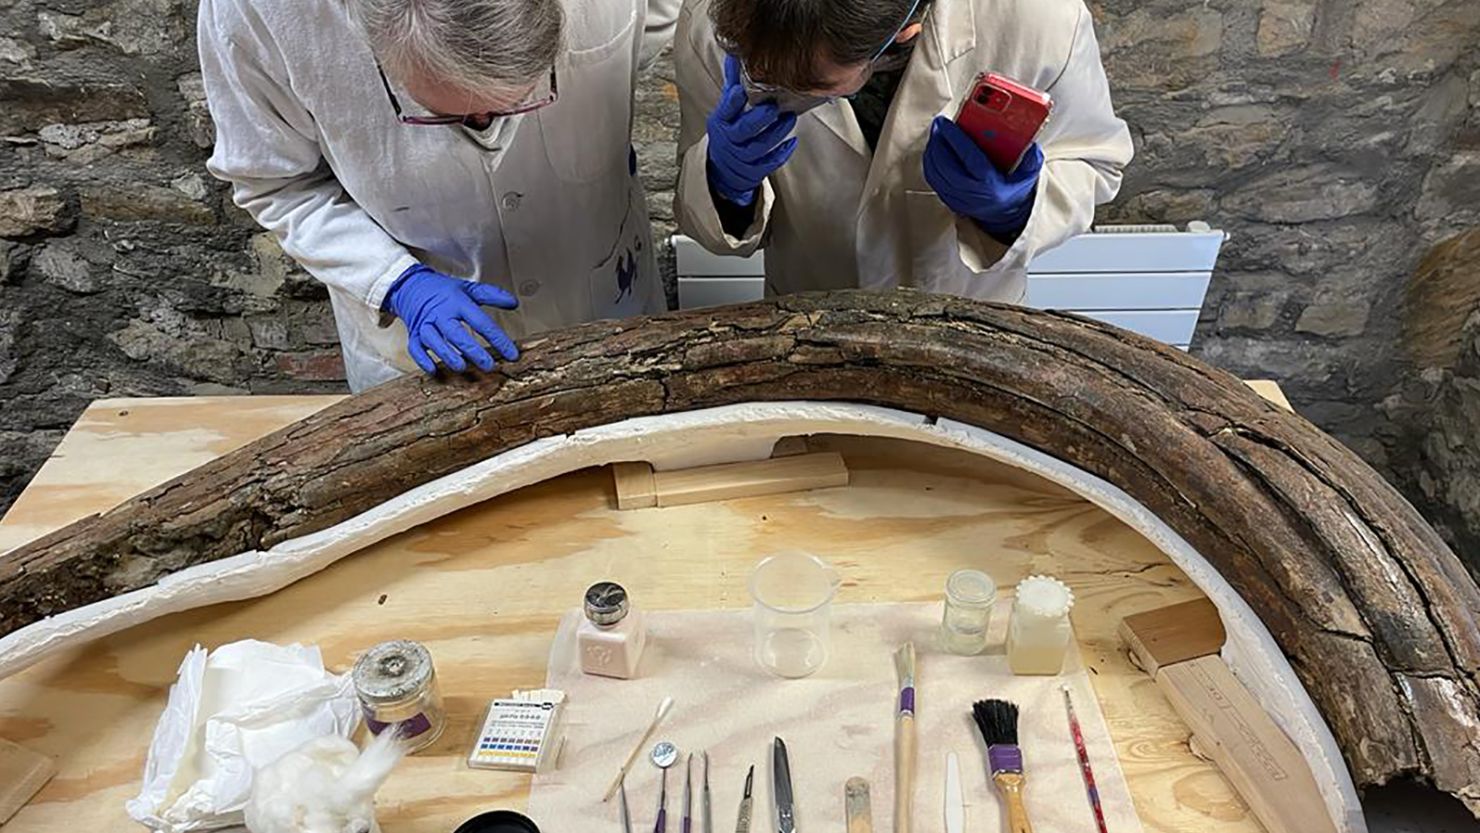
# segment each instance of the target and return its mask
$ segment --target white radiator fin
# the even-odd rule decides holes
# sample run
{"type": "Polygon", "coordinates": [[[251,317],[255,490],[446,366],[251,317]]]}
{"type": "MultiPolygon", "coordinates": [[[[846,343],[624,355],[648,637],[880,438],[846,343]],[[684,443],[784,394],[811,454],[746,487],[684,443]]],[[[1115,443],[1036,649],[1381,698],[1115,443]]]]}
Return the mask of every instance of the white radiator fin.
{"type": "MultiPolygon", "coordinates": [[[[1184,232],[1171,225],[1152,224],[1098,227],[1038,256],[1029,266],[1027,302],[1029,306],[1066,310],[1111,323],[1185,349],[1189,345],[1225,233],[1195,221],[1184,232]]],[[[686,309],[756,300],[764,296],[764,253],[747,258],[714,255],[683,234],[671,238],[676,252],[680,307],[686,309]]]]}

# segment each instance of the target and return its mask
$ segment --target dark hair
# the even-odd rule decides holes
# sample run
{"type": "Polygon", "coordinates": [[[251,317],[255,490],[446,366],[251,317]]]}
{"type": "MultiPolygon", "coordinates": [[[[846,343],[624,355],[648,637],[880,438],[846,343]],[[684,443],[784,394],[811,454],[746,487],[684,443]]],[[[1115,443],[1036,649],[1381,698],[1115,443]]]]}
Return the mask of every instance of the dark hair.
{"type": "Polygon", "coordinates": [[[815,65],[821,49],[833,61],[844,66],[870,60],[900,26],[915,0],[713,0],[710,12],[718,42],[729,52],[740,57],[754,80],[788,90],[803,91],[823,86],[815,65]]]}

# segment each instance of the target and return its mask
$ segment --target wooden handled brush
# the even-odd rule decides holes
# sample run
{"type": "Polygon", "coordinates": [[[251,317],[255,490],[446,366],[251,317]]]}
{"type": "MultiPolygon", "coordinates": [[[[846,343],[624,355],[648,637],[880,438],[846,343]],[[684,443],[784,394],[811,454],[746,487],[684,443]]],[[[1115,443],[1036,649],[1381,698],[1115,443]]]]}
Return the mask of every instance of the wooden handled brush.
{"type": "Polygon", "coordinates": [[[979,701],[973,705],[973,717],[986,744],[989,769],[991,777],[1004,801],[1008,818],[1007,833],[1032,833],[1032,827],[1024,801],[1025,776],[1021,749],[1018,745],[1018,707],[1010,702],[996,699],[979,701]]]}
{"type": "Polygon", "coordinates": [[[869,783],[860,777],[852,777],[845,783],[845,791],[846,833],[873,833],[869,783]]]}
{"type": "Polygon", "coordinates": [[[911,833],[912,800],[916,766],[916,728],[915,724],[916,658],[913,643],[906,643],[895,655],[900,689],[896,730],[895,755],[895,800],[894,833],[911,833]]]}

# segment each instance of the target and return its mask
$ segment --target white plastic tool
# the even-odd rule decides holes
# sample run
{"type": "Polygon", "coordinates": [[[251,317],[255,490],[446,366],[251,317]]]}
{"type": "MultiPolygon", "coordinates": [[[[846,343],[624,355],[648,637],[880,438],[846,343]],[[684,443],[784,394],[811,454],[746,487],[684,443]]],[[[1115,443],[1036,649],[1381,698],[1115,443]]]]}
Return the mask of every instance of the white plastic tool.
{"type": "Polygon", "coordinates": [[[945,833],[964,833],[964,797],[958,755],[954,752],[949,752],[947,759],[944,817],[945,816],[945,833]]]}

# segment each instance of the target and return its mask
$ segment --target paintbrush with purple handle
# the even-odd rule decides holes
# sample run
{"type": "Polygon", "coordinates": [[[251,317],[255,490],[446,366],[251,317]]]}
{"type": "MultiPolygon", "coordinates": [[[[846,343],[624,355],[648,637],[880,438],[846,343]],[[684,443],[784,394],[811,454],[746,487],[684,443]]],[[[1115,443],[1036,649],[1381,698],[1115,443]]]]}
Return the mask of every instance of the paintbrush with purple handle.
{"type": "Polygon", "coordinates": [[[1008,818],[1007,833],[1032,833],[1032,828],[1023,799],[1023,792],[1026,782],[1021,749],[1018,745],[1018,706],[1008,701],[992,699],[976,702],[973,707],[973,717],[986,744],[988,764],[992,780],[1005,801],[1008,818]]]}

